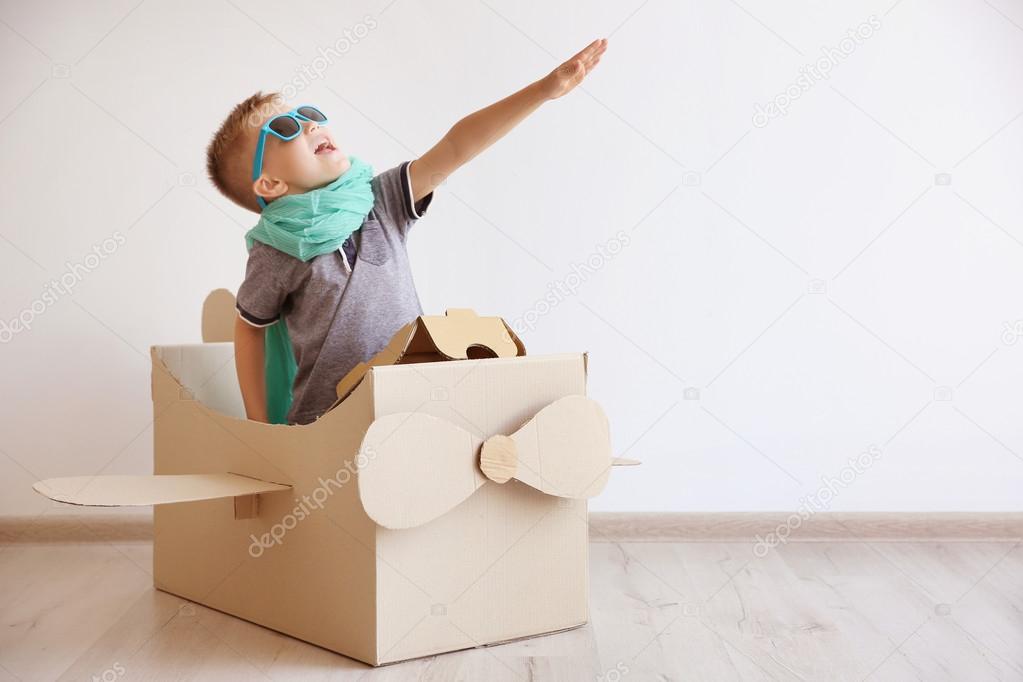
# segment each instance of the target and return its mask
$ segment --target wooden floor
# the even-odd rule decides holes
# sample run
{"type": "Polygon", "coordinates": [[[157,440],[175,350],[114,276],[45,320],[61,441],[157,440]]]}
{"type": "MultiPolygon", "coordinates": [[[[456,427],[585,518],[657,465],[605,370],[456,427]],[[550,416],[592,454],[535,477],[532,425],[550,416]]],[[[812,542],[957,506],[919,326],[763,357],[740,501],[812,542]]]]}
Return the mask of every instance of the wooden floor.
{"type": "Polygon", "coordinates": [[[1017,542],[886,542],[836,541],[790,542],[757,557],[750,542],[594,542],[591,546],[591,624],[569,632],[374,669],[332,653],[152,589],[151,546],[144,524],[137,533],[91,521],[39,524],[24,532],[0,532],[0,680],[440,680],[596,680],[600,681],[735,680],[1023,680],[1023,547],[1017,542]]]}

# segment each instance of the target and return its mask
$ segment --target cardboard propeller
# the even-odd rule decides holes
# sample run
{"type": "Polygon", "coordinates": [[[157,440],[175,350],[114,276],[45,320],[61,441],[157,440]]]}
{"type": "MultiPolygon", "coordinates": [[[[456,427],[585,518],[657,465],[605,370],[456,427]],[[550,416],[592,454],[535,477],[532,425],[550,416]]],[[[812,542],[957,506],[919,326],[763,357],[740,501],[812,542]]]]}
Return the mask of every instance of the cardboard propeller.
{"type": "Polygon", "coordinates": [[[501,485],[513,478],[548,495],[576,499],[592,498],[605,487],[611,466],[635,464],[639,462],[612,457],[607,417],[598,403],[583,396],[573,395],[552,402],[511,435],[494,435],[485,440],[444,419],[413,412],[391,414],[376,419],[367,430],[357,463],[359,495],[366,512],[378,525],[395,530],[417,526],[441,516],[465,500],[488,481],[501,485]],[[443,453],[443,457],[423,457],[423,443],[430,443],[430,451],[443,453]]]}

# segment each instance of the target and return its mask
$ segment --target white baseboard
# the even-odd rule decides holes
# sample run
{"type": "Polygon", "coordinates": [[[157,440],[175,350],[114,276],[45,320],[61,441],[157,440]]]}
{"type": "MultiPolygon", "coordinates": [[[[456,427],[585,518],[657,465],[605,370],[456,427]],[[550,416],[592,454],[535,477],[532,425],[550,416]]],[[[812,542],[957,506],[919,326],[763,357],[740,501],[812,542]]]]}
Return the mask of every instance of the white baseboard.
{"type": "Polygon", "coordinates": [[[781,512],[713,513],[674,513],[592,512],[590,516],[591,540],[595,542],[647,542],[756,541],[771,534],[784,535],[786,541],[993,541],[1017,542],[1023,539],[1023,512],[948,512],[930,513],[908,512],[823,512],[804,518],[797,514],[781,512]]]}
{"type": "MultiPolygon", "coordinates": [[[[591,512],[590,533],[592,542],[755,542],[774,534],[789,541],[935,541],[1018,542],[1023,540],[1023,512],[883,512],[819,513],[806,518],[785,512],[707,513],[591,512]]],[[[152,519],[150,513],[48,513],[38,516],[0,516],[0,545],[32,543],[152,542],[152,519]]]]}

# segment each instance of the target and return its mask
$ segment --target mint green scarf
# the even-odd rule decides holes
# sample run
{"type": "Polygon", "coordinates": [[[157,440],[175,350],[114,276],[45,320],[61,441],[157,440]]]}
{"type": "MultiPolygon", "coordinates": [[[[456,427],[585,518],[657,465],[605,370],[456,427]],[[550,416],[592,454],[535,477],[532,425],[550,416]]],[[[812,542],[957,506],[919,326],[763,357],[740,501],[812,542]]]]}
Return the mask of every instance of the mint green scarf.
{"type": "MultiPolygon", "coordinates": [[[[351,167],[337,179],[324,187],[301,194],[282,196],[269,203],[263,210],[258,224],[246,233],[246,249],[251,250],[254,241],[259,241],[305,262],[316,256],[336,251],[362,224],[375,203],[371,185],[373,168],[353,155],[350,159],[351,167]]],[[[286,423],[292,402],[292,388],[297,368],[283,313],[280,319],[268,327],[265,336],[266,395],[269,421],[275,424],[286,423]]]]}

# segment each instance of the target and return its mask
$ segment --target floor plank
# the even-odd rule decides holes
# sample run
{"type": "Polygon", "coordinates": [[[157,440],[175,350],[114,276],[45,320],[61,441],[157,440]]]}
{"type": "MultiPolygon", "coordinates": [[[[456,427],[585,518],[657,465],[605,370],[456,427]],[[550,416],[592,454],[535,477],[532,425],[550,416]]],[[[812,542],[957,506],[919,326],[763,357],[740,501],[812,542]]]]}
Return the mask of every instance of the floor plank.
{"type": "Polygon", "coordinates": [[[0,555],[0,662],[6,672],[20,679],[56,680],[65,668],[92,645],[100,634],[118,622],[130,605],[144,593],[152,591],[151,576],[107,544],[78,544],[74,545],[24,545],[5,549],[0,555]]]}
{"type": "Polygon", "coordinates": [[[25,533],[0,549],[0,680],[303,680],[385,682],[400,680],[598,680],[602,682],[690,680],[1023,680],[1023,546],[1009,542],[792,542],[758,553],[753,542],[594,542],[590,562],[591,621],[587,626],[553,635],[375,668],[151,588],[151,545],[143,535],[127,538],[89,524],[75,531],[25,533]]]}

